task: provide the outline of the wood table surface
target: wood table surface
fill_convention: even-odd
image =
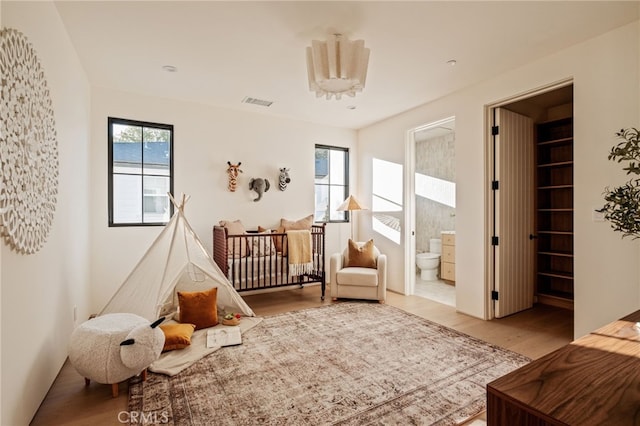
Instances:
[[[609,324],[519,369],[488,384],[487,389],[487,421],[489,425],[640,425],[640,328],[635,325],[640,319],[640,310],[622,319]]]

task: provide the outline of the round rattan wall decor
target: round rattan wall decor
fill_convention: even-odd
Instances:
[[[0,232],[5,242],[19,253],[28,254],[37,252],[44,244],[49,234],[55,213],[58,181],[58,149],[54,113],[45,75],[35,51],[25,36],[15,29],[3,28],[0,32],[0,88],[1,92],[0,119],[0,164],[2,176],[0,192]]]

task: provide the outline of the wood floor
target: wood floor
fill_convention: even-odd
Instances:
[[[573,339],[573,313],[562,309],[539,305],[529,310],[500,320],[484,321],[456,312],[454,308],[416,296],[404,296],[389,292],[387,303],[414,314],[535,359],[565,345]],[[111,386],[92,383],[85,388],[84,379],[66,362],[34,418],[31,425],[96,425],[94,426],[127,424],[127,411],[128,390],[126,382],[120,384],[120,395],[116,398],[111,398]],[[322,303],[318,286],[312,286],[302,289],[295,289],[243,297],[258,316],[266,316],[288,311],[304,309],[332,303],[329,297]]]

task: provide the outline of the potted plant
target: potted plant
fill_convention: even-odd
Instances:
[[[634,176],[626,183],[612,189],[605,187],[604,197],[606,204],[598,212],[604,213],[605,220],[609,221],[613,229],[623,233],[623,238],[629,236],[635,239],[640,237],[640,135],[637,128],[628,128],[619,130],[616,135],[621,141],[611,149],[608,159],[620,163],[625,162],[626,166],[622,168],[627,174]]]

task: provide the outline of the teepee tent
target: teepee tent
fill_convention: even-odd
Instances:
[[[171,200],[175,207],[175,213],[160,234],[99,315],[110,313],[133,313],[152,321],[161,316],[175,311],[178,305],[177,291],[203,291],[217,286],[217,304],[219,309],[228,312],[241,313],[247,316],[254,316],[253,311],[238,294],[225,276],[209,255],[184,215],[184,207],[188,197],[183,196],[180,204],[169,194]]]

